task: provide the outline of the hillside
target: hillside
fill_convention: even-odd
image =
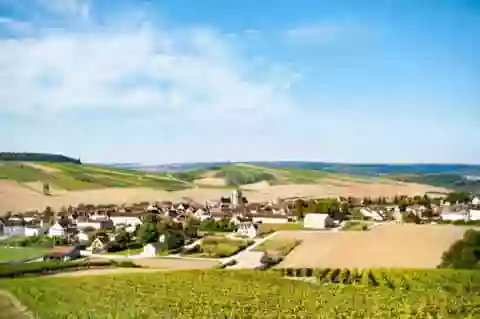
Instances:
[[[422,195],[426,193],[446,193],[448,189],[401,182],[383,177],[354,175],[297,168],[275,167],[240,163],[219,165],[183,172],[147,172],[92,165],[68,163],[3,161],[0,165],[0,214],[10,211],[22,211],[40,209],[50,206],[56,209],[63,207],[84,203],[95,204],[116,204],[163,200],[176,201],[188,199],[202,203],[208,200],[217,200],[223,196],[229,196],[233,188],[243,188],[249,201],[254,202],[268,201],[276,198],[321,197],[351,196],[356,197],[370,197],[404,195]],[[44,195],[44,184],[49,184],[49,191]]]

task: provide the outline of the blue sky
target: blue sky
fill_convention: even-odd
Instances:
[[[480,2],[473,0],[378,0],[374,1],[266,0],[176,0],[140,1],[115,0],[0,0],[0,150],[64,153],[88,161],[157,163],[232,160],[297,160],[351,162],[480,163]]]

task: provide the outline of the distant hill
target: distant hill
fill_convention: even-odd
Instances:
[[[246,164],[246,165],[283,170],[286,169],[295,169],[305,171],[314,171],[326,173],[337,173],[355,176],[359,179],[363,177],[382,177],[395,180],[407,182],[412,182],[458,190],[468,191],[473,193],[480,194],[480,165],[452,164],[356,164],[313,162],[292,161],[288,162],[282,161],[276,162],[253,162],[232,164],[227,162],[213,163],[201,163],[169,164],[152,166],[130,165],[129,169],[163,172],[188,172],[209,169],[215,167],[222,167],[220,174],[223,174],[231,184],[236,184],[242,182],[263,179],[272,182],[272,177],[268,175],[252,177],[252,171],[248,175],[243,168],[244,174],[240,174],[238,170],[224,169],[230,165]],[[236,180],[240,178],[246,180]]]
[[[26,153],[4,152],[0,152],[0,161],[10,161],[33,162],[49,162],[66,163],[70,163],[81,164],[81,161],[78,159],[76,159],[62,155],[57,154],[39,153]]]

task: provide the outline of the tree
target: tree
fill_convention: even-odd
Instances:
[[[47,196],[51,195],[50,188],[50,184],[46,182],[44,182],[43,185],[43,193],[46,197]]]
[[[294,204],[293,214],[297,217],[298,220],[302,220],[304,218],[305,212],[305,204],[303,200],[299,199],[297,199]]]
[[[194,238],[198,236],[198,230],[200,225],[200,221],[198,219],[192,218],[188,218],[183,226],[183,230],[186,236],[190,238]]]
[[[451,203],[470,203],[472,200],[472,196],[467,192],[463,192],[459,191],[461,192],[453,192],[448,194],[445,200]]]
[[[138,232],[138,239],[140,243],[144,245],[148,243],[156,242],[158,240],[159,236],[159,230],[156,223],[154,223],[150,221],[151,222],[145,222],[139,227]]]
[[[450,247],[448,251],[444,253],[440,267],[447,268],[474,269],[480,269],[480,231],[468,230],[464,235],[463,239],[456,242]]]
[[[115,235],[115,242],[117,243],[124,248],[128,247],[126,246],[132,241],[131,236],[125,229],[121,228],[122,229],[119,229]]]
[[[44,220],[48,220],[50,224],[53,224],[54,220],[54,216],[55,214],[51,207],[49,206],[47,206],[43,212]]]

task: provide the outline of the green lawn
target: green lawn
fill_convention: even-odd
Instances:
[[[271,233],[276,231],[289,230],[303,230],[304,228],[303,223],[282,223],[274,224],[266,223],[260,225],[260,234],[262,235]]]
[[[21,260],[35,257],[44,255],[48,250],[36,248],[26,247],[11,247],[13,248],[5,247],[0,247],[0,262]]]
[[[210,236],[203,239],[198,251],[193,251],[186,254],[197,257],[218,258],[228,257],[233,255],[253,243],[252,241],[242,240],[238,240],[228,239],[222,236]]]
[[[271,255],[279,256],[280,257],[284,257],[298,245],[302,242],[300,240],[288,239],[278,239],[274,237],[264,242],[253,250],[258,251],[265,252]]]
[[[0,287],[11,292],[38,317],[44,319],[69,318],[87,319],[113,318],[120,319],[143,318],[174,318],[178,319],[197,318],[329,318],[479,318],[479,286],[480,273],[472,271],[448,271],[438,270],[401,272],[388,277],[393,281],[400,279],[407,282],[409,286],[374,286],[366,284],[314,284],[286,279],[278,272],[208,270],[210,271],[187,271],[117,275],[113,276],[95,276],[54,278],[42,277],[0,280]]]

